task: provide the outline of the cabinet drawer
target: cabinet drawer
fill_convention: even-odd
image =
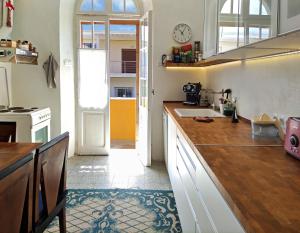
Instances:
[[[216,187],[215,185],[208,175],[206,171],[200,162],[198,162],[196,170],[196,183],[197,189],[202,198],[212,219],[217,232],[243,233],[245,232],[243,228],[238,221],[225,200],[224,201],[223,197]]]
[[[195,181],[196,164],[199,162],[197,157],[194,152],[181,134],[179,131],[177,134],[177,146],[182,155],[182,158],[193,180],[194,183]]]
[[[207,233],[215,233],[213,225],[209,215],[206,209],[206,207],[197,190],[194,182],[183,159],[184,156],[178,148],[177,150],[177,168],[180,179],[183,186],[182,188],[184,191],[189,204],[189,206],[192,211],[196,225],[196,231],[202,233],[200,232]]]

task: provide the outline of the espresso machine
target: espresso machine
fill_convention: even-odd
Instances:
[[[202,87],[201,83],[189,83],[183,86],[183,90],[186,94],[186,101],[182,102],[186,105],[199,105],[200,101],[200,92]]]

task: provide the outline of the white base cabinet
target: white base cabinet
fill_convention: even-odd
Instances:
[[[167,130],[168,142],[167,167],[175,197],[180,220],[182,227],[184,233],[244,233],[245,231],[238,221],[210,178],[194,152],[193,151],[185,139],[177,128],[175,123],[172,118],[168,114],[168,125]]]

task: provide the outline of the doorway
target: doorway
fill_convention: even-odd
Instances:
[[[135,20],[110,20],[109,52],[110,56],[109,64],[110,94],[110,141],[112,149],[136,149],[136,142],[138,123],[138,113],[139,67],[139,21]]]

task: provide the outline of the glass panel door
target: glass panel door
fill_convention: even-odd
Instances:
[[[82,155],[89,154],[98,155],[108,154],[110,146],[109,134],[109,81],[107,77],[108,45],[108,20],[94,17],[86,17],[79,20],[80,28],[80,37],[78,53],[79,61],[78,96],[78,130],[79,135],[78,142],[79,146],[78,153]]]

